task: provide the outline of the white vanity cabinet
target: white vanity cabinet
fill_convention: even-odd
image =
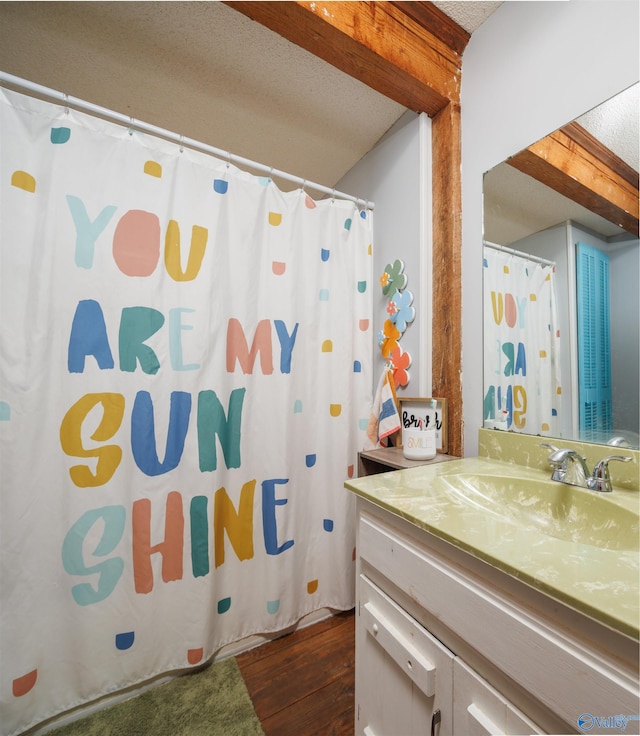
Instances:
[[[450,709],[453,697],[453,667],[454,655],[380,589],[363,575],[359,582],[358,617],[356,627],[356,667],[357,733],[375,736],[386,734],[424,734],[427,730],[425,724],[433,724],[434,734],[440,725],[439,736],[453,736],[450,717],[441,722],[442,709]]]
[[[368,736],[409,736],[416,734],[438,736],[493,736],[497,734],[582,733],[577,720],[584,714],[600,717],[638,714],[637,643],[533,589],[494,567],[369,501],[358,496],[356,644],[356,733]],[[637,733],[638,721],[629,720],[624,733]]]
[[[356,637],[356,677],[358,733],[368,736],[407,735],[431,733],[435,736],[494,736],[498,734],[538,734],[543,732],[381,590],[362,575],[360,579],[359,615]]]

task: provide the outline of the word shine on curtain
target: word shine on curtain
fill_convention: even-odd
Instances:
[[[1,92],[0,191],[0,438],[2,473],[0,523],[0,720],[3,734],[15,734],[61,712],[165,672],[203,663],[222,646],[255,633],[279,631],[321,606],[345,610],[354,605],[353,508],[342,482],[354,472],[357,451],[364,445],[371,402],[372,215],[345,201],[314,201],[302,191],[281,193],[271,180],[243,173],[228,163],[122,127],[18,94]]]
[[[485,246],[483,250],[484,258],[484,306],[484,420],[491,424],[495,419],[512,431],[543,435],[557,435],[559,428],[559,410],[561,401],[560,366],[560,345],[555,288],[555,268]]]

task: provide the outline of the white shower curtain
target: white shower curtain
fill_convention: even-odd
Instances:
[[[492,426],[496,420],[499,427],[528,434],[557,435],[560,427],[559,412],[561,402],[560,365],[560,336],[558,324],[555,288],[555,267],[484,246],[484,307],[484,414],[485,426]]]
[[[202,664],[222,646],[252,634],[282,630],[306,614],[325,606],[344,610],[354,606],[354,530],[351,500],[342,483],[353,474],[358,450],[364,446],[371,402],[372,215],[345,201],[314,201],[301,190],[283,194],[269,179],[250,175],[216,159],[105,121],[15,93],[1,91],[0,199],[0,439],[1,443],[0,584],[0,720],[3,734],[14,734],[73,707],[172,670]]]

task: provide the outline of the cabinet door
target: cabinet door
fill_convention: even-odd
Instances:
[[[368,736],[410,736],[414,734],[442,736],[453,736],[452,719],[453,655],[380,589],[362,574],[359,579],[359,601],[356,628],[356,733]]]
[[[515,736],[523,734],[540,734],[545,733],[457,657],[454,663],[453,725],[455,733],[467,736]]]

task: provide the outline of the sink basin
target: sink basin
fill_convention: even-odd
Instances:
[[[446,556],[449,544],[475,559],[472,569],[489,573],[492,568],[530,586],[544,595],[628,636],[637,641],[639,635],[640,493],[635,482],[615,485],[612,493],[601,493],[552,481],[550,469],[540,463],[532,466],[481,456],[412,467],[373,475],[346,482],[345,486],[364,501],[362,512],[376,516],[375,507],[391,512],[411,525],[409,536],[426,533],[426,539]],[[638,467],[640,456],[634,456],[634,467]]]
[[[475,506],[492,515],[508,519],[525,529],[532,529],[560,540],[612,550],[639,550],[639,516],[637,511],[613,502],[611,496],[545,479],[504,475],[463,472],[439,477],[447,484],[449,493],[456,496],[458,502]]]

